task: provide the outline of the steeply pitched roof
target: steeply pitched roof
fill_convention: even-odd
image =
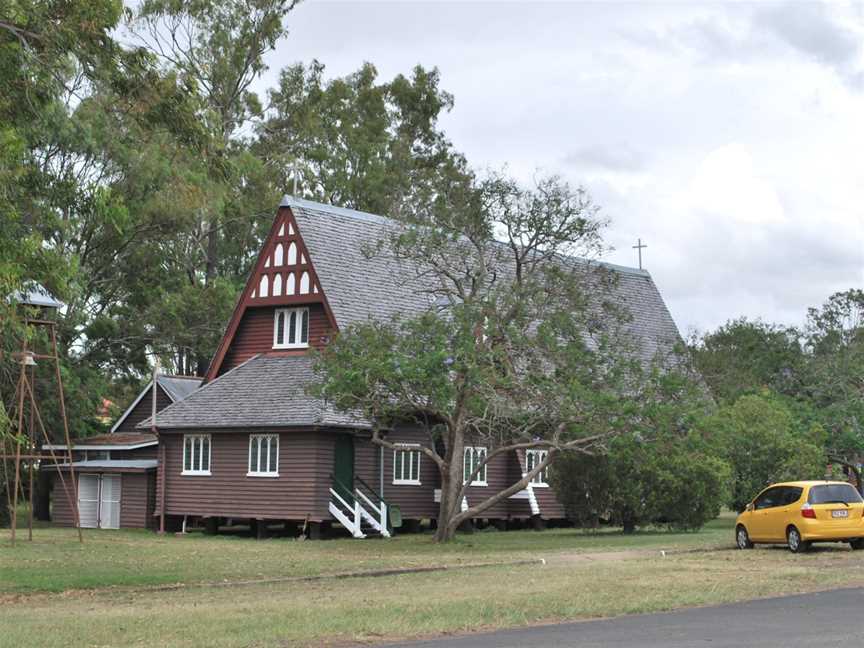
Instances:
[[[157,429],[202,428],[345,426],[355,428],[369,427],[367,422],[337,411],[317,398],[307,395],[306,386],[315,381],[311,357],[303,355],[258,355],[220,376],[193,393],[185,399],[169,406],[157,414]],[[151,424],[149,419],[136,427],[148,428]]]
[[[395,226],[395,221],[381,216],[286,196],[280,205],[290,207],[308,249],[322,287],[340,328],[367,319],[385,319],[395,315],[413,315],[430,308],[429,298],[418,278],[416,270],[383,255],[368,256],[364,252],[386,237],[388,229]],[[644,270],[600,262],[589,262],[612,273],[615,277],[609,297],[631,314],[632,319],[623,327],[633,340],[643,360],[648,361],[659,351],[667,350],[680,340],[680,334],[650,274]],[[588,262],[576,261],[587,266]]]
[[[384,217],[286,196],[280,206],[290,208],[325,297],[340,328],[362,321],[419,314],[430,307],[430,300],[415,268],[383,255],[369,255],[365,252],[381,241],[396,222]],[[315,381],[311,358],[303,355],[265,355],[256,356],[219,377],[157,414],[157,428],[164,429],[340,426],[367,428],[369,423],[336,411],[323,402],[306,394],[306,386]],[[624,325],[644,361],[650,361],[658,351],[664,351],[680,340],[680,335],[648,271],[608,264],[598,263],[615,276],[609,298],[630,312],[632,319]],[[566,261],[589,266],[587,262],[571,259]],[[142,429],[150,426],[149,420],[137,425]]]
[[[197,389],[201,384],[202,378],[198,377],[163,375],[157,375],[157,383],[172,402],[177,402],[182,400]],[[151,380],[113,425],[110,432],[113,433],[118,429],[144,397],[151,393],[153,384]]]
[[[429,301],[412,268],[381,255],[367,256],[365,251],[383,239],[393,221],[383,217],[343,208],[329,206],[286,196],[281,205],[290,207],[316,270],[324,292],[340,328],[369,319],[386,319],[394,315],[410,316],[421,312],[429,307]]]

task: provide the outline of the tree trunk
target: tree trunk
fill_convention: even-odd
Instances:
[[[455,537],[458,525],[454,524],[453,519],[461,511],[461,499],[459,495],[463,478],[463,465],[461,460],[464,446],[464,441],[460,437],[448,444],[444,468],[440,471],[441,479],[441,499],[439,508],[438,523],[434,538],[435,542],[448,542]]]

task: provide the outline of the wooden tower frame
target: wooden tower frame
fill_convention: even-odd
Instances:
[[[30,349],[26,337],[21,350],[12,356],[20,368],[14,399],[15,410],[9,411],[9,418],[14,427],[14,436],[2,435],[2,448],[0,452],[0,462],[3,466],[10,517],[10,542],[15,545],[18,519],[17,505],[24,488],[22,469],[25,463],[29,482],[28,511],[28,540],[33,541],[33,513],[34,475],[36,463],[49,461],[57,467],[59,458],[51,447],[55,441],[49,435],[42,418],[34,385],[37,360],[53,361],[66,453],[64,458],[68,464],[68,481],[62,470],[56,470],[73,515],[73,523],[78,533],[79,542],[84,542],[79,518],[77,481],[74,468],[73,457],[57,343],[56,322],[46,318],[35,318],[25,314],[23,320],[25,327],[40,328],[47,331],[50,342],[50,353],[39,353],[34,349]],[[48,454],[40,453],[38,441],[40,437],[48,449]],[[13,459],[13,474],[11,480],[6,462]],[[27,413],[28,424],[25,430],[25,412]]]

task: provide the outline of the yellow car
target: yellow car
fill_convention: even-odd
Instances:
[[[736,519],[736,543],[739,549],[752,548],[754,543],[781,543],[785,541],[791,551],[796,553],[808,550],[812,542],[848,542],[854,550],[864,549],[864,500],[853,486],[845,482],[823,481],[800,481],[775,484],[762,491]]]

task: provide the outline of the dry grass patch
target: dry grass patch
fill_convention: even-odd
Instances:
[[[554,621],[668,610],[680,607],[724,603],[765,596],[795,593],[864,583],[864,555],[834,548],[799,556],[773,549],[676,554],[662,558],[658,552],[640,555],[639,560],[557,561],[544,567],[507,567],[428,574],[229,589],[194,588],[180,592],[84,592],[32,595],[3,605],[0,611],[0,646],[30,645],[36,636],[45,647],[152,645],[177,646],[316,646],[348,641],[367,641],[424,636],[448,632],[465,632]]]

